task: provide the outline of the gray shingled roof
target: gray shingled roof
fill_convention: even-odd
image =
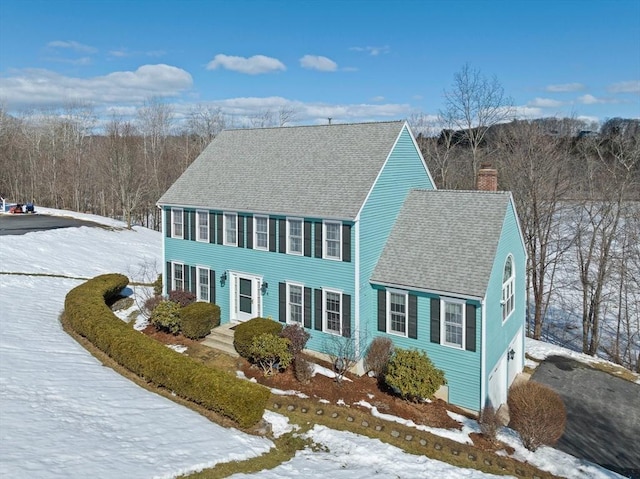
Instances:
[[[159,200],[159,204],[206,207],[225,210],[259,212],[339,219],[354,219],[402,130],[404,121],[278,128],[229,130],[221,132]]]
[[[485,295],[510,196],[508,192],[456,191],[433,190],[412,190],[406,199],[371,278],[371,282],[395,285],[407,289],[413,288],[481,298]]]

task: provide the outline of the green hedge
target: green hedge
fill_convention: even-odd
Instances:
[[[219,306],[212,303],[204,302],[196,302],[183,307],[180,312],[181,320],[181,331],[183,335],[191,339],[199,339],[203,338],[209,334],[213,328],[220,325],[220,310]]]
[[[84,337],[122,366],[155,385],[169,389],[179,396],[232,419],[242,427],[250,427],[261,419],[270,394],[267,388],[237,378],[228,373],[206,367],[131,328],[115,316],[106,305],[105,301],[121,292],[128,283],[128,278],[120,274],[108,274],[96,277],[70,291],[65,299],[65,316],[73,330]]]

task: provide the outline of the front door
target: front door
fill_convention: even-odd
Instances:
[[[231,292],[233,309],[232,307],[233,314],[231,319],[235,321],[245,321],[261,315],[261,298],[259,293],[261,281],[261,278],[255,276],[238,273],[234,273],[231,278],[233,278]]]

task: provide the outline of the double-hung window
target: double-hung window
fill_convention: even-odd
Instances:
[[[196,223],[197,237],[197,241],[205,242],[209,242],[209,215],[207,211],[196,211]]]
[[[387,331],[390,333],[397,334],[403,336],[407,336],[407,306],[408,294],[401,292],[387,291]]]
[[[337,222],[324,221],[323,226],[324,231],[323,254],[324,258],[341,260],[341,223]]]
[[[183,239],[184,231],[184,213],[182,208],[171,208],[171,238]]]
[[[304,299],[304,295],[303,293],[304,289],[302,285],[287,283],[287,322],[302,325],[303,323]]]
[[[290,254],[303,255],[303,219],[287,219],[287,253]]]
[[[464,348],[464,332],[465,326],[464,322],[465,306],[464,302],[451,299],[442,299],[442,304],[441,308],[442,312],[442,317],[444,328],[443,344],[460,348]]]
[[[260,216],[256,215],[254,218],[254,248],[260,250],[268,250],[269,221],[267,216]]]
[[[513,262],[513,258],[510,254],[506,260],[503,272],[502,299],[501,298],[502,312],[502,320],[505,321],[510,315],[514,309],[515,278],[515,272]]]
[[[237,246],[237,214],[233,213],[224,213],[224,239],[223,244],[230,246]]]
[[[184,278],[184,265],[180,263],[172,263],[173,267],[172,290],[184,290],[185,285]]]
[[[341,302],[342,296],[340,292],[328,290],[323,290],[323,307],[324,331],[333,334],[340,335],[342,331],[342,306]]]
[[[198,301],[208,302],[210,301],[209,288],[210,287],[209,280],[209,274],[210,272],[208,268],[197,267],[197,297]]]

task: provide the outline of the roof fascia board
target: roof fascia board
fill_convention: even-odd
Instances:
[[[460,293],[447,291],[443,291],[432,289],[422,288],[408,285],[404,285],[395,283],[390,283],[371,279],[370,283],[382,286],[389,288],[396,288],[407,291],[414,291],[437,295],[447,297],[453,298],[468,299],[476,301],[482,303],[483,297],[472,295],[468,295]]]

